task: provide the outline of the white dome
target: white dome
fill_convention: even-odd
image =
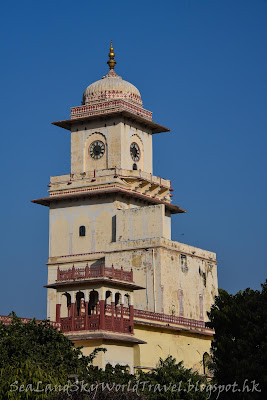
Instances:
[[[101,79],[95,82],[88,86],[84,92],[83,97],[83,104],[85,105],[97,101],[101,100],[116,99],[123,99],[137,104],[142,106],[142,102],[140,92],[135,86],[128,82],[124,80],[119,76],[115,72],[112,68],[108,74]]]

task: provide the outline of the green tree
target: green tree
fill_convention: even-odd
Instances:
[[[239,292],[235,295],[228,294],[225,290],[220,290],[213,306],[208,314],[210,321],[207,326],[215,330],[214,339],[212,343],[212,363],[210,366],[214,375],[214,383],[221,385],[225,385],[225,389],[221,393],[219,399],[252,399],[254,400],[266,398],[267,392],[267,376],[266,372],[267,360],[267,280],[262,286],[262,291],[248,289]],[[234,384],[235,381],[238,385],[234,390],[238,389],[242,390],[233,392],[232,388],[226,391],[226,385]],[[258,382],[258,387],[254,387]]]
[[[170,356],[165,360],[160,359],[157,367],[151,372],[144,372],[139,370],[135,376],[131,374],[123,367],[118,365],[114,367],[107,365],[105,370],[100,370],[91,365],[89,369],[90,373],[82,378],[95,389],[88,394],[83,393],[84,397],[80,397],[81,395],[79,391],[71,394],[71,397],[67,397],[63,392],[59,400],[87,400],[91,399],[100,400],[106,400],[110,399],[115,400],[146,400],[150,399],[161,400],[172,400],[176,399],[191,400],[207,400],[210,394],[209,385],[205,378],[199,375],[198,373],[184,367],[182,362],[176,363],[175,359]],[[99,385],[96,391],[96,385]]]
[[[51,399],[57,394],[49,392],[49,385],[53,386],[65,386],[71,375],[85,375],[87,370],[95,355],[100,349],[96,349],[94,353],[88,357],[83,356],[80,348],[75,348],[74,344],[65,336],[55,328],[47,321],[38,322],[34,320],[24,324],[14,313],[11,316],[13,321],[8,325],[0,324],[0,396],[1,400],[10,399]],[[32,391],[31,389],[43,390],[46,386],[48,390],[48,393]],[[38,386],[38,381],[43,383]]]
[[[209,395],[208,389],[209,385],[205,377],[199,375],[198,373],[184,367],[182,362],[176,363],[176,359],[170,356],[164,360],[160,359],[157,367],[150,373],[145,373],[139,370],[139,380],[146,383],[144,392],[148,399],[159,400],[172,400],[176,399],[191,400],[204,400],[208,399]]]

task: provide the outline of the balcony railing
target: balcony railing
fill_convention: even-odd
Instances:
[[[154,313],[154,312],[137,309],[134,310],[134,315],[135,319],[138,318],[145,319],[162,322],[169,324],[182,325],[191,328],[199,328],[203,329],[203,328],[207,329],[209,328],[205,328],[205,322],[203,321],[191,319],[160,313]]]
[[[112,264],[111,268],[106,267],[104,264],[99,266],[93,266],[89,267],[87,264],[85,267],[80,267],[78,268],[73,265],[73,267],[68,269],[60,269],[58,266],[57,273],[57,282],[64,281],[71,281],[83,280],[93,278],[107,278],[112,279],[129,282],[133,283],[133,271],[125,271],[121,266],[121,269],[115,269]]]
[[[98,303],[95,308],[91,310],[92,314],[91,315],[87,315],[88,307],[82,315],[77,316],[76,314],[77,310],[75,309],[73,316],[66,317],[60,318],[61,329],[63,332],[82,331],[84,330],[89,331],[94,331],[101,330],[132,334],[133,332],[133,307],[123,307],[122,305],[116,306],[114,304],[110,305],[105,305],[102,302],[102,310],[100,304]]]
[[[0,315],[0,322],[1,322],[6,325],[7,325],[11,324],[12,320],[12,317],[6,316],[4,316]],[[51,325],[55,328],[60,329],[60,323],[51,321],[48,321],[50,325]],[[22,323],[28,323],[32,321],[34,319],[26,318],[19,318]],[[36,320],[37,324],[43,322],[45,321],[40,320]]]
[[[102,328],[100,325],[100,315],[92,315],[88,316],[80,316],[72,318],[73,317],[61,318],[61,328],[62,332],[81,331],[85,330],[92,331],[103,330],[129,334],[133,332],[133,327],[131,323],[130,324],[130,319],[126,319],[119,316],[120,317],[105,315],[104,318],[104,324]]]

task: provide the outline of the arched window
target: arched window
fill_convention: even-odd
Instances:
[[[92,292],[91,290],[89,297],[88,314],[91,315],[96,313],[96,307],[98,303],[99,297],[99,296],[97,291],[93,290]]]
[[[119,306],[121,301],[121,295],[118,291],[115,295],[115,307]]]
[[[205,375],[209,374],[209,365],[211,361],[211,357],[210,356],[206,351],[203,355],[203,372]]]
[[[107,305],[111,305],[112,295],[111,291],[106,291],[105,298],[105,306]]]
[[[81,310],[84,314],[85,309],[84,302],[84,293],[79,291],[78,293],[77,291],[76,298],[76,312],[77,316],[80,316],[81,314]]]
[[[86,234],[86,230],[85,226],[80,226],[79,229],[79,236],[85,236]]]
[[[125,294],[124,297],[124,305],[125,307],[129,307],[130,305],[130,298],[129,294]]]
[[[133,170],[137,170],[137,164],[135,162],[133,165]]]

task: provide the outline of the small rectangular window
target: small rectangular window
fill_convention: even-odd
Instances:
[[[187,273],[188,271],[187,260],[187,256],[183,254],[181,254],[181,268],[182,272]]]
[[[86,230],[85,226],[80,226],[79,229],[79,236],[85,236],[86,234]]]

